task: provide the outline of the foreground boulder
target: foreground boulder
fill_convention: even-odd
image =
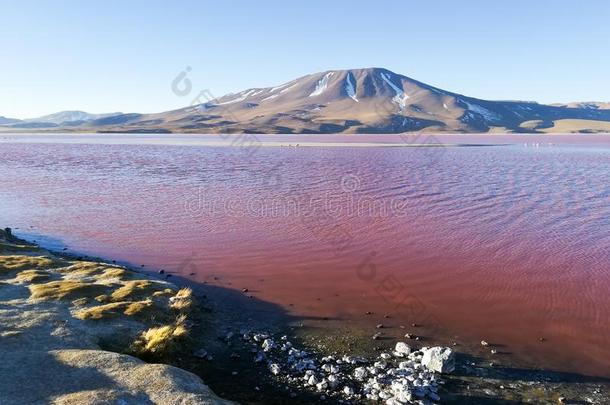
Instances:
[[[444,347],[434,347],[432,348],[426,348],[422,349],[423,354],[422,361],[422,365],[428,369],[428,370],[440,373],[450,373],[454,371],[455,367],[455,354],[450,348]]]
[[[194,404],[227,405],[232,403],[219,399],[196,375],[175,367],[159,364],[149,364],[131,356],[99,350],[62,350],[36,351],[15,351],[8,353],[2,353],[3,360],[0,364],[0,401],[3,405],[42,404],[48,403],[77,405],[102,404],[138,404],[189,405]]]

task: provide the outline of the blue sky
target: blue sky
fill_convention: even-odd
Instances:
[[[194,87],[193,94],[206,88],[216,95],[252,87],[275,85],[305,74],[331,69],[369,67],[383,67],[442,88],[480,98],[537,100],[541,102],[610,101],[610,2],[605,0],[571,1],[566,0],[458,1],[312,1],[293,3],[285,1],[103,1],[0,1],[0,116],[27,118],[68,109],[79,109],[91,112],[155,112],[186,106],[192,98],[175,96],[170,89],[173,78],[188,66],[192,69],[188,76]]]

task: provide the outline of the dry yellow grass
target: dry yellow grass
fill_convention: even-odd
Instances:
[[[148,280],[135,280],[124,283],[124,285],[114,291],[111,295],[111,301],[124,301],[127,299],[135,299],[148,298],[158,291],[162,291],[166,289],[167,285]]]
[[[51,267],[57,267],[63,263],[59,260],[58,260],[43,256],[8,255],[10,256],[0,256],[0,274],[14,271],[38,269],[50,268]]]
[[[159,297],[172,295],[176,292],[175,291],[169,288],[167,288],[161,291],[156,291],[151,295],[154,297]]]
[[[552,133],[569,133],[590,131],[591,132],[610,132],[610,122],[605,121],[570,119],[555,120],[551,128],[545,128],[543,132]]]
[[[188,335],[188,331],[184,324],[187,317],[179,316],[174,324],[151,328],[142,333],[141,337],[134,343],[135,351],[141,355],[149,354],[160,355],[170,352],[174,349],[177,342],[184,338]]]
[[[186,310],[192,307],[193,304],[192,291],[190,288],[181,288],[174,297],[170,298],[170,308],[177,310]]]
[[[140,314],[144,311],[152,307],[153,303],[149,300],[144,301],[128,302],[118,302],[101,305],[88,308],[77,311],[74,315],[77,318],[83,320],[96,320],[113,317],[119,315],[123,315],[132,316]]]
[[[16,280],[21,283],[39,283],[47,280],[52,276],[48,272],[40,270],[24,270],[17,274]]]
[[[54,281],[43,284],[38,284],[29,286],[30,292],[31,293],[30,298],[37,299],[63,299],[92,298],[103,294],[109,287],[99,284],[85,283],[77,281],[64,280],[62,281]]]
[[[61,270],[72,278],[85,277],[91,277],[97,280],[105,280],[114,278],[123,279],[127,278],[129,273],[124,269],[110,266],[94,262],[77,262]]]
[[[95,298],[96,301],[102,303],[107,302],[111,299],[110,298],[108,295],[104,294],[97,296]]]
[[[129,270],[101,263],[72,261],[50,256],[4,255],[0,254],[0,275],[6,275],[3,279],[11,284],[24,283],[29,289],[31,299],[50,300],[63,300],[69,308],[72,318],[89,321],[111,320],[135,326],[142,332],[137,340],[130,346],[134,354],[144,357],[158,358],[174,351],[188,334],[185,313],[194,307],[193,291],[188,288],[179,289],[168,283],[157,280],[140,279],[145,277]],[[125,336],[122,343],[123,349],[132,342],[130,335],[125,342]]]

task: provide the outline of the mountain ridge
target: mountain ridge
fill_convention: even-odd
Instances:
[[[255,87],[217,97],[204,94],[187,107],[155,114],[126,114],[114,113],[96,116],[84,116],[86,120],[66,121],[56,117],[53,128],[69,128],[82,131],[249,133],[398,133],[418,131],[472,133],[507,132],[595,132],[610,132],[610,103],[596,102],[581,102],[548,105],[524,101],[494,101],[480,99],[441,89],[386,69],[374,68],[331,70],[305,75],[273,87]],[[17,128],[20,124],[1,124],[3,128]],[[27,121],[24,125],[45,125],[35,121]]]

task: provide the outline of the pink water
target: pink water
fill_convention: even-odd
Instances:
[[[255,148],[205,146],[208,137],[200,137],[201,145],[146,145],[151,140],[166,143],[164,136],[125,136],[119,137],[89,136],[88,140],[66,136],[0,138],[0,225],[20,228],[15,233],[36,238],[48,245],[169,270],[198,281],[207,281],[235,289],[250,288],[257,298],[280,305],[297,317],[325,316],[368,329],[380,319],[363,316],[366,311],[392,315],[391,324],[421,323],[431,333],[474,347],[481,339],[502,344],[516,362],[538,367],[610,377],[610,136],[519,137],[515,136],[461,136],[436,137],[440,143],[503,144],[499,146],[415,148],[356,148],[348,147],[292,148],[267,147]],[[337,137],[299,137],[303,141],[406,142],[395,136]]]

